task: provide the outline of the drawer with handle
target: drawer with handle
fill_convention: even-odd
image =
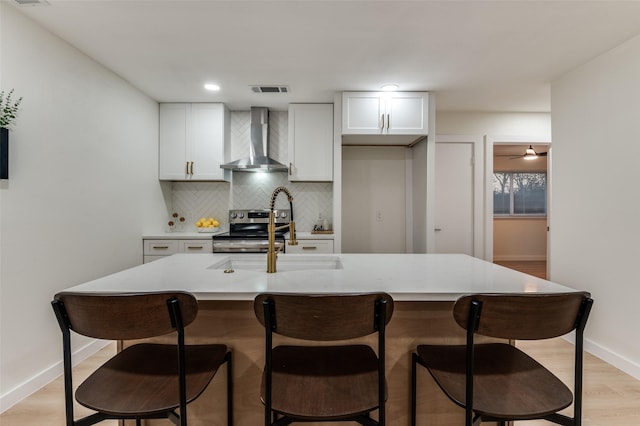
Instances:
[[[212,240],[211,239],[207,240],[181,240],[179,250],[180,253],[212,253]]]
[[[324,240],[316,239],[302,240],[298,239],[298,245],[293,246],[289,245],[286,245],[286,253],[333,253],[333,240]]]
[[[144,240],[144,255],[166,256],[178,253],[179,247],[178,240]]]

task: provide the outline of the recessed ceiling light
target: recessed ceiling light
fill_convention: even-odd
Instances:
[[[396,84],[387,84],[383,86],[382,85],[381,90],[386,91],[395,91],[400,87]]]
[[[218,85],[214,84],[206,84],[204,85],[205,89],[212,91],[219,91],[220,89],[220,87]]]

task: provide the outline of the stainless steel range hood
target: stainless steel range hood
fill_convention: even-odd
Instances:
[[[234,171],[257,172],[285,172],[288,170],[287,166],[269,157],[269,113],[267,107],[252,107],[250,117],[250,133],[251,137],[250,144],[250,153],[249,157],[224,164],[220,166],[221,168]]]

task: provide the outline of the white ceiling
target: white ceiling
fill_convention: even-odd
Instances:
[[[549,147],[548,145],[536,144],[515,144],[511,145],[499,144],[495,144],[493,147],[493,152],[494,156],[503,157],[512,157],[521,156],[525,153],[526,149],[530,146],[538,153],[548,152]]]
[[[48,0],[46,6],[17,6],[18,0],[0,0],[10,3],[48,29],[124,78],[159,102],[225,102],[234,110],[248,109],[250,105],[262,105],[284,110],[289,102],[331,102],[335,92],[347,90],[379,90],[384,83],[397,83],[401,90],[436,92],[438,111],[550,111],[550,82],[567,72],[640,33],[640,1],[373,1],[328,1],[104,0]],[[254,94],[249,87],[255,85],[289,85],[290,94]],[[216,93],[203,91],[203,83],[218,83],[223,89]]]

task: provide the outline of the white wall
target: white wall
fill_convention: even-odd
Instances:
[[[406,169],[407,165],[406,152],[407,148],[401,147],[344,146],[342,150],[342,253],[406,253],[405,225],[406,209]]]
[[[499,261],[542,261],[546,260],[547,238],[547,231],[546,233],[547,222],[546,218],[499,218],[493,220],[494,228],[494,244],[493,259]]]
[[[541,137],[550,137],[551,133],[550,113],[523,113],[501,112],[454,112],[444,111],[437,113],[436,118],[438,134],[444,135],[448,134],[465,135],[507,135]]]
[[[10,136],[9,180],[0,182],[0,277],[1,331],[0,388],[2,411],[61,372],[61,335],[49,303],[55,293],[65,288],[142,263],[141,233],[160,229],[167,215],[162,190],[157,180],[158,106],[155,102],[103,67],[33,23],[4,0],[0,4],[1,90],[15,89],[15,94],[25,97],[15,127]],[[77,350],[88,341],[75,340]]]
[[[640,176],[638,161],[640,152],[640,35],[565,75],[552,84],[553,138],[553,184],[550,246],[551,252],[551,278],[559,283],[591,292],[595,302],[586,333],[593,352],[640,378],[640,340],[638,336],[637,306],[640,295],[638,268],[638,240],[640,236],[640,203],[637,186]]]

